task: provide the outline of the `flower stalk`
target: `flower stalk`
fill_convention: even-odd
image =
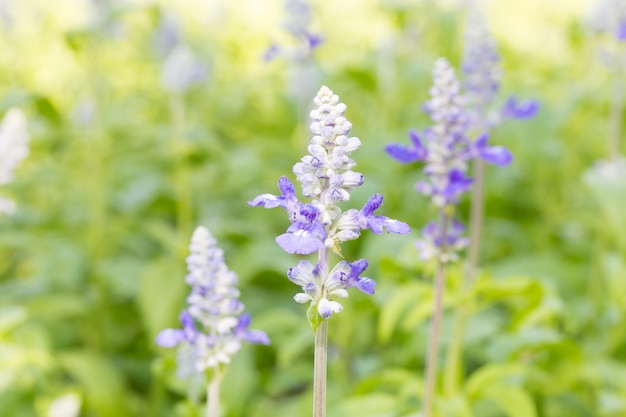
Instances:
[[[314,383],[313,406],[313,417],[325,417],[326,413],[326,392],[327,370],[327,341],[328,337],[327,333],[328,327],[328,320],[324,320],[319,326],[315,332],[314,369]]]
[[[212,373],[211,379],[209,384],[207,388],[207,410],[206,417],[219,417],[220,403],[219,395],[220,391],[221,376],[220,367],[215,367]]]
[[[361,209],[342,210],[340,203],[350,200],[350,192],[365,181],[363,175],[352,170],[356,165],[349,155],[361,146],[360,139],[348,136],[352,125],[344,116],[346,107],[328,87],[322,85],[313,102],[319,107],[310,113],[312,121],[310,129],[313,134],[308,149],[309,153],[293,166],[293,172],[302,185],[302,194],[310,200],[304,204],[298,199],[292,182],[286,177],[280,177],[278,184],[281,195],[263,194],[248,202],[249,205],[270,208],[281,207],[288,213],[291,224],[284,233],[276,237],[276,243],[287,253],[305,255],[318,254],[317,262],[313,264],[305,259],[287,271],[288,279],[303,289],[293,297],[296,302],[309,305],[306,316],[315,334],[314,371],[314,394],[313,417],[324,417],[326,410],[327,338],[328,318],[343,310],[343,305],[337,300],[349,297],[349,288],[356,288],[369,295],[374,295],[376,282],[361,275],[369,264],[364,258],[351,262],[342,259],[330,270],[329,259],[331,251],[341,257],[341,243],[358,238],[362,230],[369,229],[378,235],[384,231],[402,234],[411,232],[405,223],[383,216],[373,214],[382,205],[383,197],[379,194],[373,195]]]
[[[188,273],[185,280],[191,287],[191,292],[187,298],[188,308],[179,315],[182,328],[163,329],[157,336],[156,343],[160,346],[169,348],[178,347],[178,376],[182,379],[194,380],[206,373],[210,380],[207,390],[207,417],[219,417],[219,385],[226,365],[230,362],[233,355],[241,349],[243,342],[268,345],[270,341],[266,334],[259,330],[249,330],[250,315],[242,313],[245,307],[239,300],[240,293],[236,287],[238,279],[235,273],[229,270],[224,261],[222,251],[217,246],[217,241],[205,227],[200,226],[194,231],[189,248],[191,253],[187,258]]]
[[[423,397],[423,413],[424,417],[431,417],[432,415],[435,387],[437,382],[437,373],[439,353],[439,345],[441,328],[441,324],[443,313],[443,301],[445,289],[445,261],[439,259],[437,263],[437,271],[434,283],[434,294],[433,309],[427,354],[425,383]],[[447,226],[449,219],[442,209],[441,218],[441,236],[447,236]]]

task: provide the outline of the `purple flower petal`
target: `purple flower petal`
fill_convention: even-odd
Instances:
[[[156,342],[159,346],[169,348],[177,346],[180,343],[186,340],[184,331],[179,329],[164,329],[157,335]]]
[[[385,149],[388,155],[402,163],[409,163],[414,162],[420,160],[415,150],[404,145],[393,143],[386,146]]]
[[[500,146],[487,146],[479,150],[479,155],[481,159],[488,163],[493,164],[499,166],[504,166],[508,165],[512,162],[513,158],[512,154],[507,148]]]
[[[323,242],[309,233],[285,233],[277,237],[276,241],[281,248],[286,252],[291,254],[298,253],[296,254],[307,255],[316,252],[324,248]]]
[[[448,178],[448,183],[447,187],[443,191],[443,195],[447,202],[452,202],[458,195],[463,193],[467,191],[471,188],[471,184],[473,183],[473,179],[466,176],[464,172],[456,169],[450,172]]]
[[[246,342],[253,344],[257,344],[268,345],[270,344],[270,340],[267,334],[260,330],[251,330],[244,332],[243,337]]]
[[[306,33],[306,36],[308,41],[309,47],[311,50],[317,47],[322,43],[324,39],[319,35],[315,34]]]
[[[371,197],[370,198],[364,206],[361,212],[365,217],[367,217],[371,216],[374,212],[376,210],[381,206],[383,200],[383,196],[379,194],[376,194]]]
[[[425,160],[427,156],[427,150],[422,143],[416,131],[412,129],[409,133],[409,137],[413,143],[413,147],[409,147],[399,144],[394,143],[385,147],[386,152],[393,158],[402,163],[407,163]]]
[[[273,208],[281,206],[284,204],[284,198],[270,194],[263,194],[256,197],[252,200],[247,203],[251,206],[262,206],[266,208]]]
[[[626,41],[626,20],[622,19],[619,24],[617,29],[616,38],[621,42]]]
[[[519,103],[515,96],[511,96],[507,101],[504,106],[502,110],[502,114],[504,118],[511,118],[521,120],[532,118],[537,112],[539,108],[538,102],[534,100],[526,100]]]
[[[277,57],[281,54],[281,49],[277,45],[273,44],[268,47],[268,48],[263,55],[263,59],[265,62],[269,62]]]
[[[370,278],[365,278],[365,277],[358,280],[357,279],[356,287],[361,291],[367,294],[372,295],[376,292],[375,291],[376,282]]]

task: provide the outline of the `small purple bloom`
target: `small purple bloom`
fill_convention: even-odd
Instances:
[[[373,233],[378,234],[382,234],[383,228],[387,228],[387,233],[405,234],[410,233],[410,228],[406,223],[383,216],[374,216],[373,214],[382,204],[383,196],[379,194],[376,194],[370,198],[359,213],[360,224],[362,229],[368,228],[372,230]]]
[[[394,143],[386,146],[385,149],[390,156],[402,163],[409,163],[417,161],[422,161],[426,160],[428,154],[428,150],[422,143],[417,131],[411,130],[409,133],[409,137],[413,145],[411,148],[404,145]]]
[[[515,96],[511,96],[507,101],[503,107],[501,112],[503,118],[509,118],[521,120],[528,119],[534,117],[537,112],[539,108],[539,103],[535,100],[526,100],[519,102]]]
[[[512,153],[504,147],[500,146],[488,146],[488,134],[482,134],[474,143],[474,151],[478,157],[485,161],[485,162],[499,166],[505,166],[510,164],[513,159]]]
[[[269,345],[270,343],[269,338],[265,332],[258,330],[249,330],[248,327],[252,317],[248,314],[243,314],[239,317],[239,321],[234,329],[234,334],[247,342],[252,344],[256,344]]]

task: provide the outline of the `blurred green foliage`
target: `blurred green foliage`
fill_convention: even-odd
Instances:
[[[0,112],[19,105],[29,116],[32,152],[6,190],[19,205],[14,216],[0,219],[0,417],[44,416],[55,399],[73,392],[81,401],[81,417],[200,416],[202,405],[187,399],[188,387],[174,377],[174,352],[156,348],[154,337],[163,327],[176,326],[188,289],[184,283],[186,247],[193,225],[204,223],[218,239],[231,269],[239,274],[243,301],[253,316],[253,327],[265,330],[272,339],[271,347],[245,347],[234,359],[223,384],[224,417],[304,416],[310,413],[313,339],[303,307],[291,301],[296,289],[284,273],[297,259],[282,252],[272,240],[287,227],[284,212],[248,208],[246,201],[263,192],[276,192],[276,182],[303,155],[309,136],[288,83],[292,64],[260,60],[271,40],[286,41],[281,29],[281,2],[111,1],[94,16],[91,2],[30,0],[10,3],[0,36]],[[504,69],[503,97],[513,92],[540,100],[542,110],[533,121],[506,124],[495,130],[493,140],[509,147],[517,158],[511,168],[488,170],[483,273],[471,294],[460,294],[460,270],[450,275],[443,332],[444,352],[450,335],[454,310],[459,305],[471,306],[472,314],[464,340],[463,363],[454,392],[441,391],[436,403],[441,417],[614,417],[626,415],[626,258],[624,189],[607,189],[583,182],[583,173],[605,154],[610,85],[608,72],[596,61],[594,41],[580,24],[590,1],[488,2],[487,13],[500,47]],[[367,182],[352,194],[353,204],[360,207],[374,191],[385,195],[384,215],[407,221],[417,232],[432,214],[425,199],[411,191],[418,175],[414,167],[400,166],[384,155],[381,148],[390,141],[405,141],[407,129],[428,126],[420,106],[428,97],[432,61],[443,55],[458,66],[462,45],[463,12],[454,2],[354,0],[342,2],[314,2],[316,25],[326,40],[316,53],[316,76],[340,96],[363,147],[353,156]],[[412,245],[415,236],[365,236],[344,246],[346,260],[365,256],[371,263],[367,274],[379,282],[375,297],[354,294],[330,323],[328,417],[417,417],[432,295],[429,266],[419,263]],[[179,20],[183,39],[210,69],[208,78],[183,96],[184,120],[174,120],[171,96],[160,87],[162,59],[154,45],[154,34],[165,10]],[[178,221],[185,210],[193,224]],[[187,206],[180,200],[186,191],[191,196]]]

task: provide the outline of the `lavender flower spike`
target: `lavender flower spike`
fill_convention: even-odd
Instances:
[[[185,281],[193,288],[187,299],[188,308],[180,314],[182,329],[166,329],[160,332],[156,340],[157,344],[163,347],[176,347],[191,352],[193,359],[193,369],[198,373],[230,362],[231,358],[241,347],[242,342],[268,345],[269,337],[261,330],[249,330],[250,316],[242,313],[244,306],[239,300],[239,292],[236,287],[238,278],[224,263],[223,252],[216,246],[217,242],[205,227],[200,226],[194,231],[190,245],[191,255],[187,258],[188,274]]]
[[[4,185],[12,182],[14,170],[29,153],[28,142],[30,137],[27,131],[26,119],[22,111],[16,108],[12,108],[6,114],[0,125],[0,185]],[[0,196],[0,215],[7,215],[12,214],[15,210],[15,203],[10,199]]]
[[[346,107],[328,87],[322,86],[314,99],[317,108],[310,112],[312,137],[308,149],[309,153],[293,166],[293,172],[302,185],[302,194],[309,200],[305,203],[298,201],[292,182],[282,176],[278,184],[281,195],[262,194],[247,203],[252,206],[262,206],[268,208],[281,207],[288,212],[291,224],[285,233],[275,238],[280,247],[288,253],[309,254],[317,252],[317,262],[302,261],[287,272],[288,279],[303,289],[293,297],[296,302],[309,304],[307,318],[315,334],[313,416],[322,417],[326,415],[327,319],[343,310],[343,305],[337,300],[348,297],[348,289],[355,287],[369,295],[374,294],[376,283],[370,278],[360,276],[369,264],[364,258],[353,262],[342,260],[331,270],[329,266],[331,251],[341,256],[341,243],[358,238],[361,230],[370,229],[377,234],[381,234],[384,228],[393,233],[409,233],[410,229],[405,223],[382,216],[374,216],[374,211],[382,205],[383,197],[377,193],[371,197],[362,210],[350,209],[344,212],[339,204],[350,200],[350,191],[364,183],[364,176],[354,170],[356,164],[350,154],[361,146],[359,138],[349,136],[352,125],[344,116]]]
[[[500,57],[497,50],[497,44],[491,35],[485,18],[479,6],[470,1],[467,10],[467,18],[465,34],[465,45],[461,68],[463,73],[463,81],[462,86],[467,102],[466,110],[469,117],[471,130],[478,134],[486,133],[507,118],[522,120],[533,117],[538,110],[539,106],[535,100],[525,100],[519,103],[515,96],[511,96],[502,106],[496,103],[498,97],[502,72],[500,65]]]
[[[356,287],[368,294],[374,294],[374,280],[359,277],[367,265],[365,259],[351,264],[343,260],[333,271],[328,271],[328,255],[331,250],[337,254],[341,253],[340,245],[344,242],[358,238],[362,230],[369,229],[378,235],[385,229],[389,232],[401,234],[410,233],[410,228],[405,223],[382,216],[375,216],[373,212],[381,206],[383,198],[380,194],[373,195],[361,210],[353,209],[343,211],[339,204],[350,199],[350,191],[364,183],[364,176],[354,170],[356,164],[350,154],[362,145],[358,138],[349,136],[352,125],[344,116],[346,107],[328,87],[322,86],[313,102],[318,106],[310,114],[312,121],[310,128],[313,136],[308,147],[308,154],[293,166],[293,172],[302,185],[302,193],[310,202],[304,203],[297,198],[292,182],[284,176],[280,178],[278,185],[281,195],[263,194],[248,202],[252,206],[262,206],[266,208],[280,207],[286,210],[292,223],[285,233],[275,238],[280,247],[288,253],[309,254],[318,252],[320,261],[316,264],[304,261],[289,270],[288,276],[291,281],[302,287],[303,292],[296,295],[295,300],[300,303],[310,303],[324,319],[342,310],[341,304],[332,298],[346,298],[348,288]],[[351,268],[355,265],[362,267],[359,271]]]

